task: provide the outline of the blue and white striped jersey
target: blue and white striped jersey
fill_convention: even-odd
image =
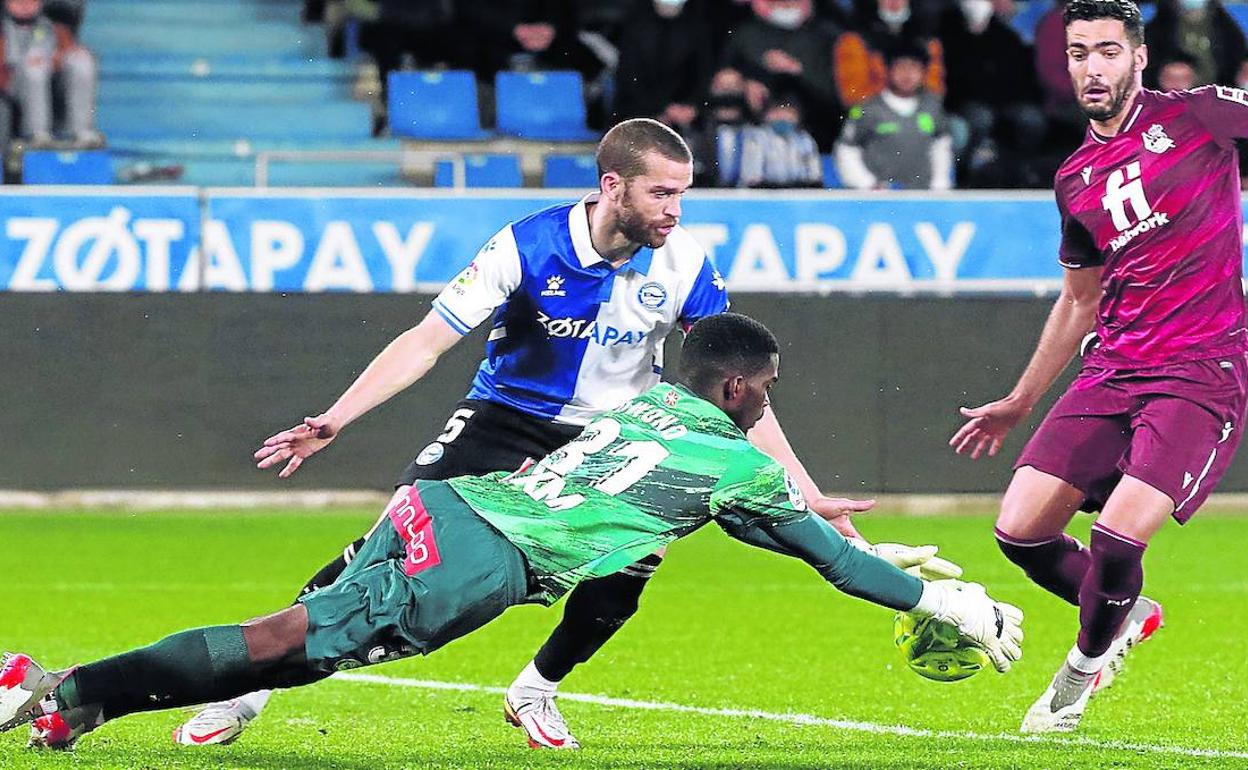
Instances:
[[[659,249],[642,248],[628,262],[614,270],[592,247],[586,205],[597,198],[592,195],[578,202],[545,209],[504,227],[478,253],[471,264],[445,287],[433,303],[434,310],[463,335],[493,314],[492,331],[468,397],[491,401],[558,423],[583,425],[596,415],[633,398],[657,384],[661,372],[664,340],[672,330],[729,308],[724,283],[695,239],[678,225]]]

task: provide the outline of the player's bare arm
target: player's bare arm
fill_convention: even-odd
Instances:
[[[286,465],[278,474],[282,479],[291,476],[307,458],[324,448],[351,422],[413,384],[430,371],[441,355],[463,337],[435,312],[429,312],[419,324],[400,335],[382,350],[352,384],[327,411],[314,417],[308,417],[300,424],[269,437],[254,455],[259,469],[267,469],[285,461]]]
[[[986,452],[990,456],[996,455],[1005,437],[1016,424],[1028,415],[1041,396],[1046,392],[1078,350],[1081,340],[1093,327],[1102,293],[1100,266],[1077,269],[1067,269],[1062,290],[1047,320],[1032,358],[1010,394],[1003,398],[974,408],[961,407],[961,414],[970,419],[952,437],[949,444],[958,454],[969,453],[972,459],[977,459]]]

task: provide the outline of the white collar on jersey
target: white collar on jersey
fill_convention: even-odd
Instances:
[[[587,211],[587,205],[598,201],[599,193],[591,193],[580,200],[569,212],[569,231],[574,250],[581,266],[586,268],[608,262],[594,248],[591,237]],[[643,247],[629,260],[620,266],[619,270],[630,269],[644,275],[648,273],[651,260],[651,249]]]

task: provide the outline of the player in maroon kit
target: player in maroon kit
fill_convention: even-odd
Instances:
[[[951,447],[974,458],[997,452],[1005,435],[1029,412],[1075,354],[1084,335],[1095,327],[1095,338],[1077,378],[1052,409],[1019,457],[994,530],[1002,551],[1038,585],[1079,607],[1079,636],[1049,687],[1023,719],[1023,732],[1071,731],[1077,727],[1091,695],[1109,683],[1131,645],[1150,636],[1161,624],[1161,605],[1140,596],[1143,579],[1141,560],[1147,543],[1170,516],[1182,525],[1195,513],[1228,467],[1242,432],[1248,369],[1242,273],[1242,212],[1234,139],[1248,136],[1248,91],[1218,86],[1166,94],[1142,89],[1141,75],[1148,61],[1140,12],[1132,0],[1073,0],[1065,8],[1068,66],[1081,108],[1091,121],[1086,140],[1060,168],[1054,184],[1063,227],[1059,260],[1066,269],[1063,288],[1025,372],[1007,397],[961,413],[970,419],[950,440]],[[1079,509],[1099,512],[1087,548],[1063,531]]]

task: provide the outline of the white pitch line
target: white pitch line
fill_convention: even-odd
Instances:
[[[700,707],[674,703],[615,698],[598,695],[560,692],[559,699],[566,701],[586,703],[608,707],[736,718],[750,718],[795,725],[828,727],[844,731],[926,738],[954,739],[1068,746],[1219,759],[1248,759],[1248,752],[1099,740],[1090,738],[1076,737],[933,730],[850,720],[834,719],[799,713],[780,713],[751,709]],[[399,678],[363,673],[338,673],[332,678],[346,681],[409,688],[494,694],[502,695],[507,688],[464,683]]]

